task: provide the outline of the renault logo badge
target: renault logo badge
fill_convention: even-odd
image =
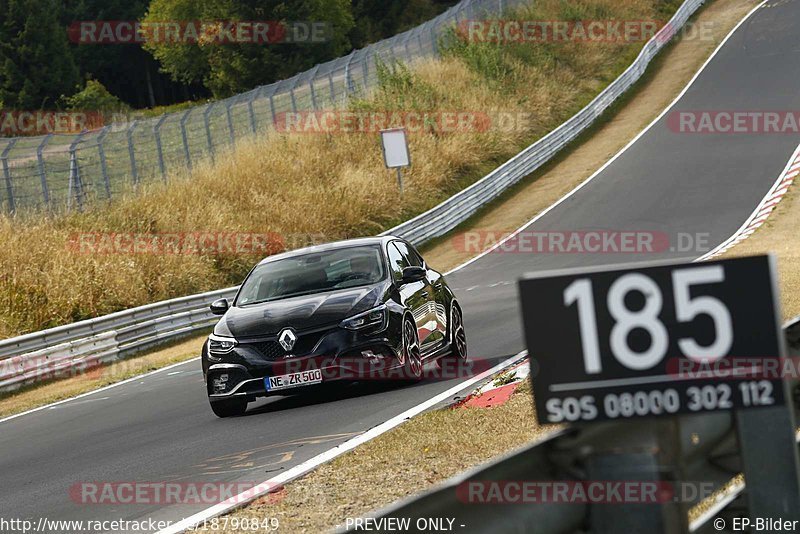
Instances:
[[[280,334],[278,339],[281,346],[288,352],[292,350],[296,342],[297,337],[291,328],[287,328],[282,330]]]

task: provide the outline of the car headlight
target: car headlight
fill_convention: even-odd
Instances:
[[[381,329],[385,328],[387,324],[388,314],[385,304],[349,318],[341,322],[340,326],[349,330],[361,330],[366,328],[377,327]]]
[[[237,342],[234,338],[230,338],[211,335],[209,338],[209,354],[215,356],[221,356],[229,353],[237,346]]]

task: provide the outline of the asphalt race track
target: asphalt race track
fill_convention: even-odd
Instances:
[[[69,490],[76,483],[93,481],[140,482],[263,481],[449,388],[457,381],[428,381],[412,387],[382,387],[372,384],[338,387],[311,397],[276,397],[253,404],[247,417],[223,420],[215,418],[208,406],[197,360],[99,393],[0,423],[0,516],[24,519],[182,519],[208,506],[84,505],[71,501]],[[667,125],[669,113],[591,181],[528,228],[529,232],[650,231],[666,234],[672,241],[678,234],[705,235],[711,249],[734,233],[766,194],[800,141],[800,136],[788,134],[690,134],[673,132]],[[800,21],[800,1],[774,0],[755,13],[736,31],[672,110],[800,110],[800,93],[797,89],[800,53],[796,29]],[[654,254],[490,253],[447,277],[463,304],[471,356],[486,368],[523,349],[515,282],[526,271],[671,258],[695,259],[707,250],[682,251],[668,248]]]

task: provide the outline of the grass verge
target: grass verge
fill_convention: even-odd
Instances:
[[[800,219],[800,196],[797,191],[797,184],[794,183],[768,219],[753,235],[729,250],[722,256],[726,258],[746,256],[773,252],[777,258],[781,304],[784,319],[790,319],[800,315],[800,235],[797,231],[797,223]]]
[[[218,155],[216,164],[197,164],[188,180],[171,175],[169,185],[149,185],[110,204],[98,204],[90,211],[42,218],[0,217],[0,335],[5,337],[67,323],[146,303],[237,284],[264,250],[253,254],[237,248],[221,253],[217,245],[182,240],[163,249],[149,243],[161,236],[223,232],[227,235],[273,235],[279,248],[305,245],[310,239],[332,240],[376,233],[431,207],[471,183],[573,115],[631,63],[643,42],[571,43],[528,43],[503,46],[491,43],[458,43],[440,60],[384,70],[380,88],[368,98],[350,104],[353,111],[469,112],[514,118],[512,127],[449,129],[433,124],[409,135],[413,165],[406,174],[406,194],[398,196],[392,174],[384,168],[377,133],[272,133],[240,143],[232,153]],[[512,16],[527,20],[665,20],[680,2],[676,0],[539,0]],[[143,250],[119,245],[119,235],[126,242],[141,238],[146,243]]]
[[[452,245],[459,234],[476,228],[512,230],[520,226],[587,177],[623,146],[671,101],[728,31],[757,2],[740,0],[717,0],[704,10],[697,19],[698,24],[714,21],[714,40],[710,42],[696,41],[678,42],[657,59],[648,75],[593,128],[554,162],[522,182],[448,236],[425,246],[425,256],[432,265],[442,270],[453,268],[480,251],[467,251]],[[49,383],[34,385],[12,393],[0,395],[0,418],[78,395],[140,374],[195,357],[199,353],[204,336],[198,336],[113,365],[97,369],[87,375],[72,377]],[[781,250],[782,279],[789,289],[783,293],[788,316],[800,314],[800,303],[793,303],[787,295],[795,294],[800,281],[800,274],[783,269],[784,265],[797,265],[796,258],[788,256],[800,248],[789,245],[790,241],[779,235],[771,240],[772,250]],[[793,196],[785,198],[774,218],[788,208]],[[775,219],[771,219],[759,232],[759,236],[770,231]],[[728,254],[744,253],[743,244]],[[755,246],[757,240],[751,239],[746,244]],[[783,231],[781,235],[792,236],[792,232]]]
[[[419,491],[484,461],[523,445],[552,429],[537,425],[530,395],[530,384],[527,380],[505,405],[487,410],[476,408],[437,411],[424,414],[362,446],[286,486],[279,498],[266,497],[232,513],[231,517],[250,518],[278,517],[281,522],[281,530],[288,532],[318,532],[338,526],[348,517],[357,517]],[[668,105],[735,24],[759,2],[755,0],[717,0],[704,9],[696,19],[697,24],[713,22],[713,42],[685,41],[676,43],[654,65],[652,71],[606,119],[557,160],[522,183],[450,235],[426,247],[426,256],[432,265],[445,270],[460,264],[478,251],[465,251],[453,246],[459,234],[476,228],[514,230],[589,176],[640,131]]]
[[[346,518],[359,517],[370,511],[423,490],[462,471],[507,451],[521,446],[551,431],[554,427],[537,425],[528,380],[515,391],[506,404],[491,409],[491,416],[482,408],[443,409],[423,414],[319,468],[301,480],[289,484],[279,495],[266,496],[231,514],[243,523],[243,519],[274,517],[280,521],[280,532],[320,532],[343,523]]]
[[[227,232],[293,230],[294,234],[278,234],[287,245],[303,245],[303,238],[332,239],[375,232],[428,207],[481,176],[578,110],[632,61],[641,45],[571,43],[563,47],[553,45],[500,47],[491,44],[457,45],[443,60],[420,65],[411,70],[399,67],[385,69],[381,91],[371,99],[353,103],[354,110],[469,110],[518,112],[532,120],[521,130],[483,134],[443,134],[428,130],[412,137],[415,165],[408,177],[409,193],[398,202],[391,180],[374,180],[384,173],[375,138],[361,134],[337,136],[284,135],[253,141],[216,165],[198,168],[191,182],[151,188],[99,211],[39,221],[0,219],[0,266],[0,335],[8,335],[80,319],[147,302],[238,283],[255,258],[245,255],[184,254],[110,254],[72,248],[70,242],[76,233],[137,234],[223,229]],[[549,178],[537,173],[483,212],[474,225],[516,227],[572,187],[577,170],[570,166]],[[134,369],[147,370],[176,361],[171,347],[123,363],[130,373],[113,372],[101,376],[74,377],[0,397],[0,414],[7,415],[66,398],[135,374]],[[524,19],[599,18],[662,18],[677,6],[677,2],[581,0],[570,7],[555,0],[547,0],[517,15]],[[600,165],[639,125],[635,120],[627,130],[616,132],[598,131],[591,141],[600,142],[578,166],[587,170]],[[428,248],[426,259],[444,270],[478,252],[462,251],[457,255],[441,242]],[[694,49],[670,62],[690,65],[672,67],[666,81],[692,70],[692,56],[702,52]],[[201,340],[183,342],[185,359],[198,354]],[[581,144],[560,162],[580,158]],[[658,109],[659,101],[648,99],[640,107]]]
[[[28,386],[16,391],[0,395],[0,418],[19,413],[76,396],[91,391],[170,365],[188,360],[199,355],[206,335],[194,337],[176,342],[149,353],[96,368],[78,375],[50,382]]]

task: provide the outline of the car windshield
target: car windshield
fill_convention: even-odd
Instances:
[[[376,283],[384,278],[384,267],[379,246],[359,246],[314,253],[268,262],[258,266],[244,282],[235,304],[239,306],[322,292],[368,285]]]

